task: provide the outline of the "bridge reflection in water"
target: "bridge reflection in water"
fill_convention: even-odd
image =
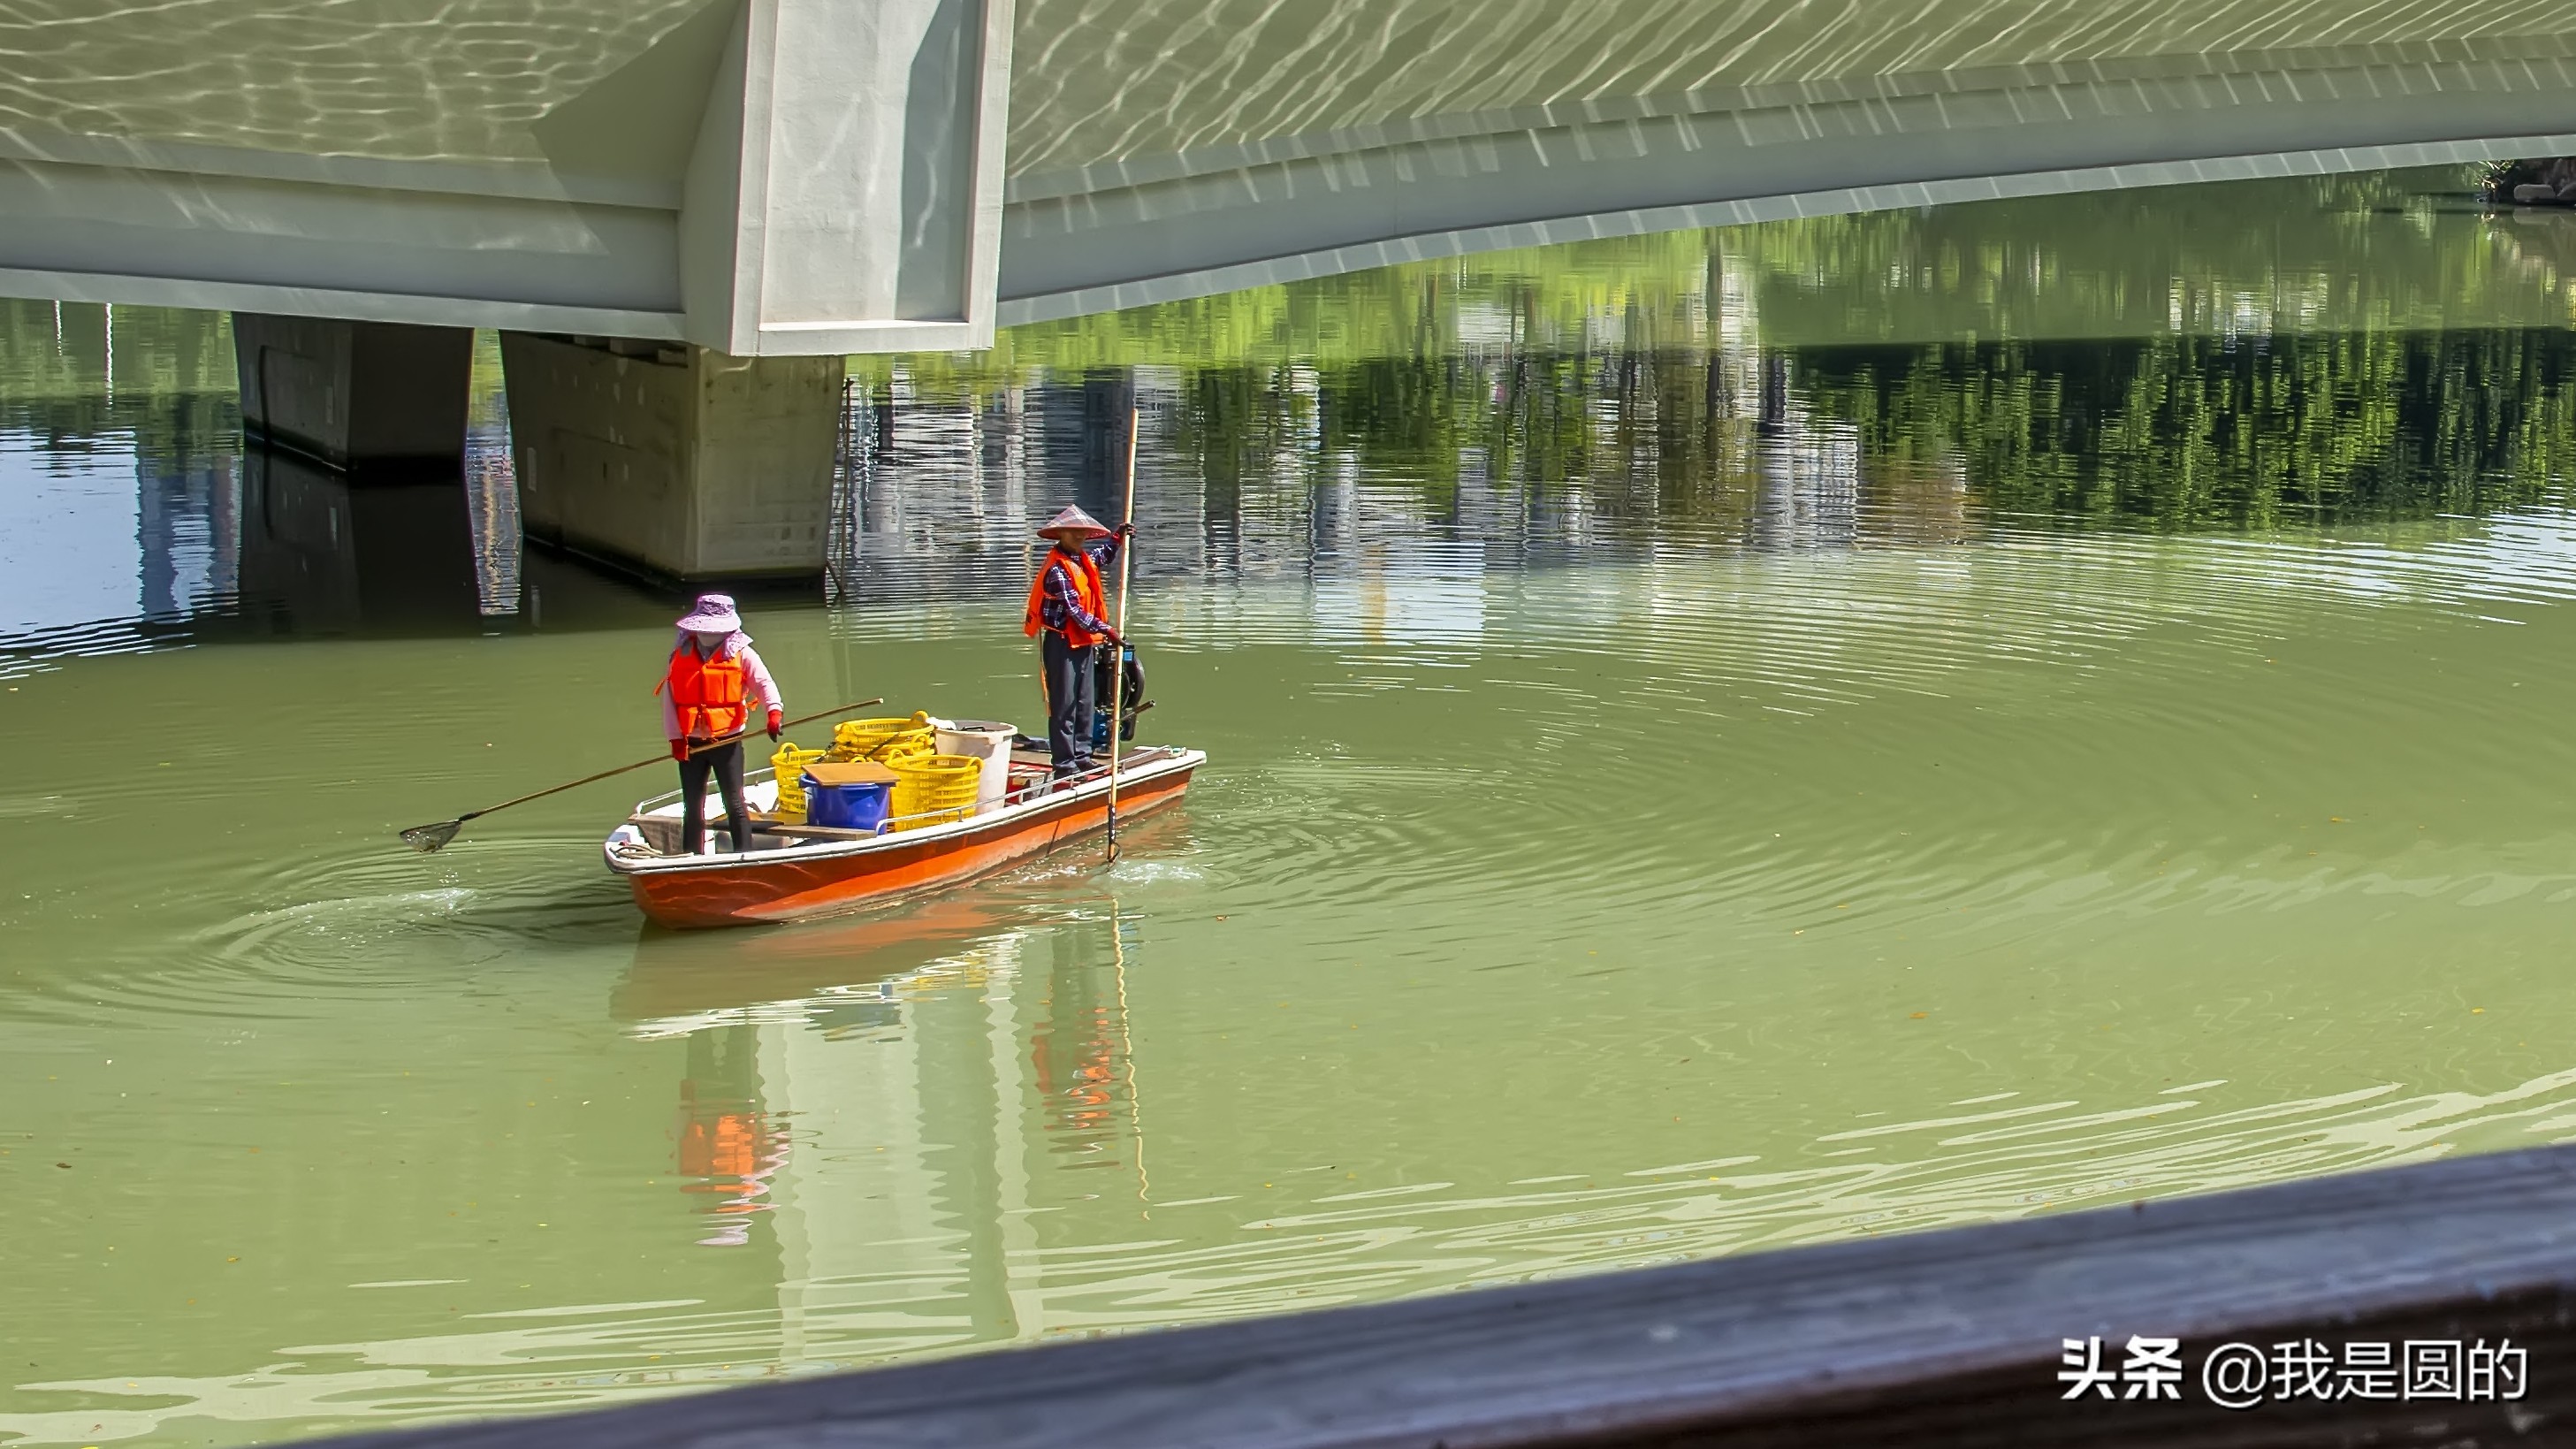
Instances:
[[[1424,264],[1006,333],[992,355],[925,355],[867,363],[849,387],[824,593],[838,603],[1011,595],[1028,576],[1032,523],[1069,500],[1114,515],[1124,417],[1140,407],[1140,568],[1154,577],[1312,578],[1327,611],[1390,593],[1431,600],[1444,578],[1598,555],[1958,542],[1995,517],[2072,514],[2167,530],[2477,509],[2516,496],[2563,450],[2567,353],[2559,218],[2492,219],[2466,199],[2464,172],[2436,171],[1817,219]],[[478,352],[464,478],[439,484],[356,483],[241,446],[221,316],[18,302],[1,305],[0,425],[59,474],[43,505],[87,518],[78,568],[29,552],[0,625],[17,659],[247,634],[450,631],[633,622],[667,600],[521,546],[498,355],[488,335]]]
[[[12,558],[15,590],[0,621],[16,655],[99,652],[196,637],[469,631],[520,609],[518,523],[498,402],[498,372],[487,360],[462,478],[355,478],[291,453],[245,444],[233,395],[231,348],[221,315],[22,301],[0,305],[7,370],[0,383],[0,458],[16,455],[52,477],[11,499],[20,557]],[[70,560],[55,552],[65,531],[94,542],[97,551]],[[75,575],[84,583],[67,596],[59,586]]]

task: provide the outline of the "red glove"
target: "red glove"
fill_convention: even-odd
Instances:
[[[783,714],[781,710],[772,707],[767,716],[767,735],[773,743],[781,737]]]
[[[674,739],[670,741],[672,757],[676,761],[685,762],[689,756],[688,740],[682,739]]]

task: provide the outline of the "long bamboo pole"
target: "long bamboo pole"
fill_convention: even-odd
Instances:
[[[671,756],[662,754],[521,796],[444,821],[415,827],[399,832],[400,840],[423,853],[435,852],[451,841],[466,822],[501,810],[557,794],[657,764]],[[881,696],[782,722],[781,730],[882,703]],[[751,732],[747,730],[723,739],[692,744],[686,752],[693,757],[745,741]]]
[[[1128,598],[1132,567],[1135,478],[1140,409],[1131,406],[1125,463],[1123,528],[1119,546],[1119,582],[1111,676],[1110,777],[1108,796],[1107,859],[1116,861],[1118,853],[1117,827],[1118,823],[1119,766],[1123,720],[1124,654],[1128,617]]]

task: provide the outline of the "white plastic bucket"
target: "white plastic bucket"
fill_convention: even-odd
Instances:
[[[1008,792],[1011,747],[1017,733],[1016,727],[1006,723],[979,721],[944,722],[936,731],[937,750],[942,754],[972,756],[981,760],[982,767],[978,782],[978,811],[993,808]]]

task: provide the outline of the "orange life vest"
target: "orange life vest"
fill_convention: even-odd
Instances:
[[[1105,594],[1097,561],[1086,548],[1069,558],[1060,551],[1051,548],[1029,591],[1024,626],[1025,635],[1034,637],[1049,626],[1044,623],[1042,609],[1046,596],[1046,581],[1049,570],[1063,568],[1071,585],[1073,602],[1095,619],[1106,618]],[[1060,631],[1070,647],[1081,648],[1099,642],[1099,637],[1068,616]]]
[[[748,719],[745,704],[747,670],[739,654],[727,655],[720,647],[713,658],[699,656],[694,643],[684,642],[673,651],[662,687],[670,695],[684,739],[712,739],[743,732]]]

